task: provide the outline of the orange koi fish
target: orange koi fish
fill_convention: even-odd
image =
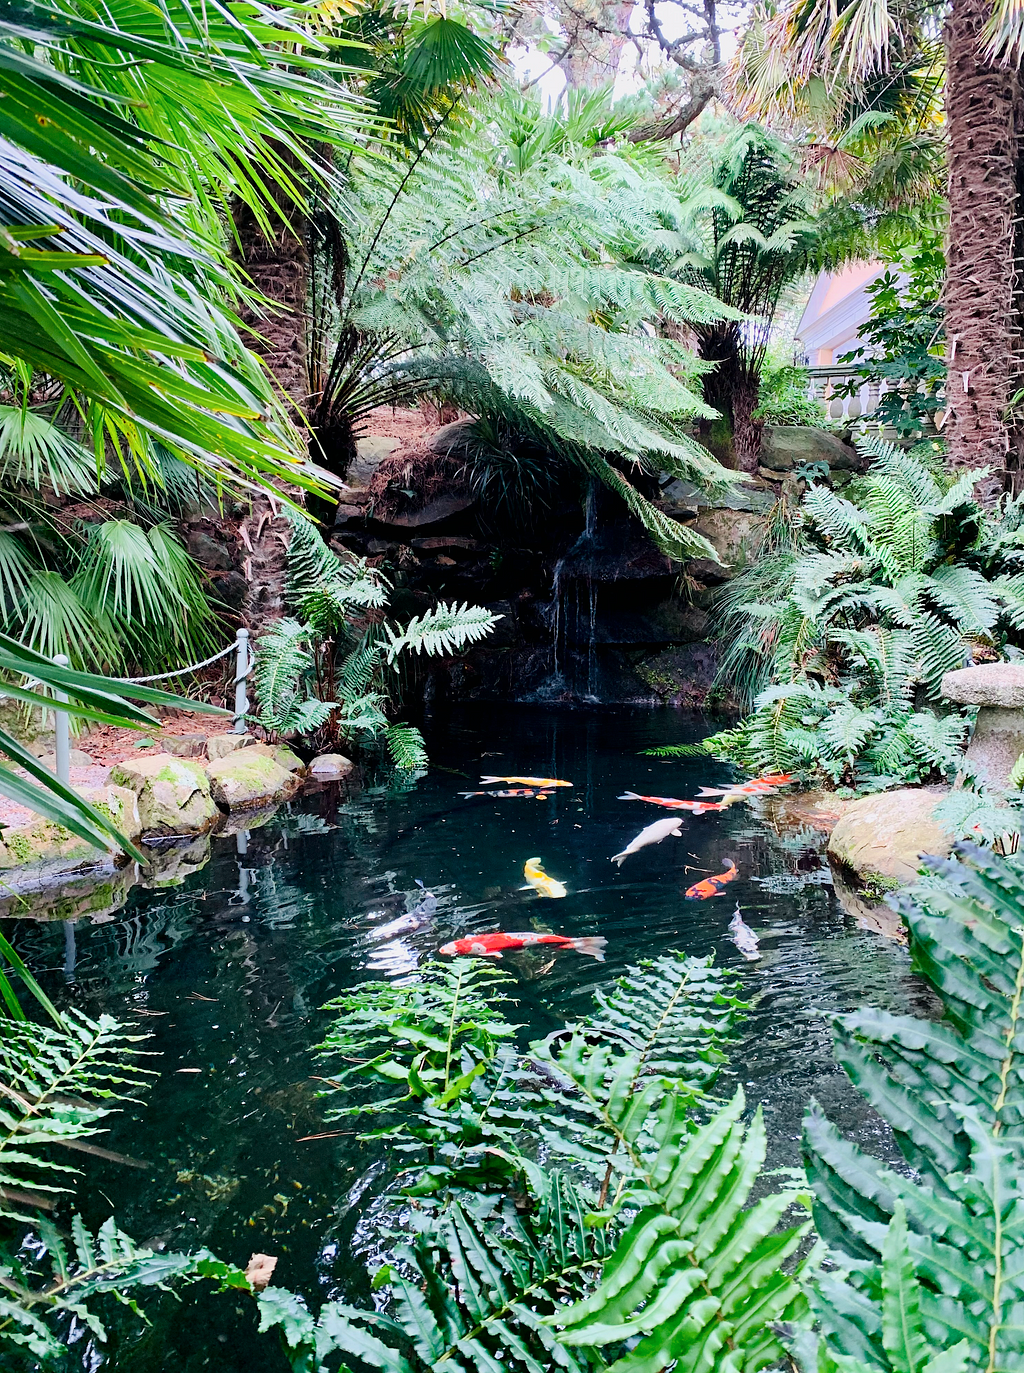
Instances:
[[[710,811],[717,811],[724,808],[721,804],[700,800],[688,800],[640,795],[632,792],[627,792],[616,798],[622,800],[638,800],[658,805],[667,808],[688,810],[697,815]]]
[[[546,790],[557,787],[572,787],[573,783],[557,779],[515,776],[498,777],[494,776],[485,776],[480,779],[482,787],[497,783],[506,783],[512,786],[518,786]]]
[[[723,873],[701,880],[687,889],[685,893],[685,900],[702,900],[711,898],[721,894],[726,884],[738,876],[739,870],[732,860],[728,860],[729,866]]]
[[[603,937],[571,938],[552,934],[531,932],[511,932],[472,936],[455,940],[441,947],[440,953],[447,956],[464,955],[476,955],[484,957],[501,958],[503,952],[539,945],[548,945],[575,950],[603,962],[607,940]]]

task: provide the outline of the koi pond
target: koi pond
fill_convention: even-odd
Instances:
[[[730,1053],[719,1094],[742,1081],[750,1104],[763,1103],[770,1139],[769,1167],[795,1165],[803,1106],[814,1095],[839,1124],[874,1152],[889,1152],[883,1128],[848,1085],[832,1058],[827,1015],[867,1002],[899,1011],[920,1010],[921,993],[902,946],[857,926],[835,900],[820,837],[807,829],[778,835],[747,804],[700,816],[682,813],[681,834],[610,863],[643,828],[670,813],[620,793],[684,797],[733,779],[730,768],[703,759],[659,761],[640,752],[655,745],[697,740],[710,730],[707,720],[669,710],[583,714],[501,706],[467,710],[427,731],[433,767],[415,780],[382,779],[348,798],[330,790],[301,798],[260,829],[215,840],[212,863],[167,890],[132,889],[126,907],[97,924],[6,920],[4,928],[57,1000],[133,1022],[149,1035],[159,1075],[139,1106],[118,1116],[104,1145],[135,1163],[88,1158],[77,1202],[90,1226],[111,1215],[140,1242],[175,1251],[204,1246],[243,1266],[253,1250],[280,1256],[274,1280],[316,1302],[325,1298],[366,1299],[364,1268],[353,1256],[373,1245],[367,1207],[401,1160],[355,1139],[356,1123],[325,1124],[312,1052],[330,1021],[320,1009],[329,998],[369,978],[416,978],[419,965],[448,941],[499,931],[537,931],[607,940],[603,964],[574,950],[543,945],[507,952],[499,965],[513,975],[524,1039],[536,1038],[588,1008],[591,991],[642,958],[677,948],[736,967],[754,1007]],[[139,1372],[286,1370],[274,1336],[257,1336],[253,1302],[195,1287],[176,1297],[144,1293],[149,1327],[126,1315],[119,1355],[107,1358],[85,1330],[72,1331],[72,1367]],[[540,798],[472,796],[482,775],[558,777],[573,783]],[[417,929],[376,939],[375,932],[422,901],[418,878],[438,897],[431,920]],[[523,887],[523,864],[534,855],[569,894],[550,901]],[[760,960],[748,961],[728,935],[735,904],[760,938]],[[740,873],[710,900],[684,900],[689,885],[727,869],[731,859]]]

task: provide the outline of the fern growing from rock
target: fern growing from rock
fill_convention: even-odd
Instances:
[[[724,595],[722,682],[745,695],[754,709],[740,725],[707,741],[708,750],[760,771],[786,770],[825,785],[869,789],[938,779],[959,766],[968,718],[941,705],[938,692],[944,673],[966,665],[975,653],[992,659],[1017,637],[1024,622],[1019,502],[1005,500],[993,511],[983,511],[972,495],[974,476],[946,477],[925,450],[906,452],[874,437],[859,445],[874,461],[867,475],[850,486],[850,500],[821,485],[810,485],[794,521],[777,522],[785,532],[781,547],[736,579]]]

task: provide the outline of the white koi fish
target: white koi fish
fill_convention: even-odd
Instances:
[[[621,867],[625,857],[637,852],[643,847],[661,842],[670,835],[678,837],[681,833],[682,821],[679,817],[670,817],[655,822],[643,829],[627,846],[622,852],[612,856],[611,861]]]

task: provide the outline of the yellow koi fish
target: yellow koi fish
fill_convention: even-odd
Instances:
[[[567,889],[564,884],[552,878],[545,873],[541,865],[542,860],[539,856],[527,860],[524,867],[524,876],[527,884],[522,890],[535,890],[540,896],[550,898],[562,898],[567,896]]]

